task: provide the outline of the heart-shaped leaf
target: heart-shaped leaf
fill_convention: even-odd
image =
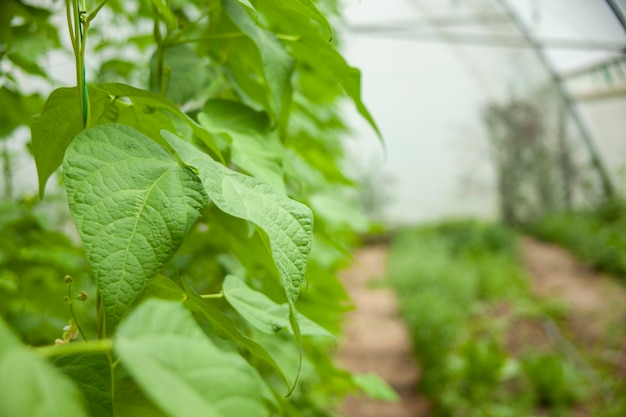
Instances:
[[[164,137],[185,163],[196,168],[209,197],[219,209],[230,215],[253,222],[266,234],[269,241],[269,247],[283,282],[289,302],[293,303],[298,298],[301,286],[305,278],[307,258],[311,248],[313,225],[312,213],[308,207],[285,196],[259,180],[236,172],[215,161],[197,148],[167,131],[161,131]]]
[[[189,230],[206,206],[207,198],[201,182],[189,167],[181,166],[173,156],[146,136],[127,126],[111,124],[98,126],[81,132],[67,149],[64,162],[64,177],[70,209],[82,240],[102,298],[108,333],[112,332],[131,303],[151,279],[155,277],[177,250]]]

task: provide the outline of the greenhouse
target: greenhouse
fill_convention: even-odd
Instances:
[[[626,3],[622,0],[174,0],[4,0],[0,2],[0,246],[0,417],[32,416],[97,417],[544,417],[626,417]]]

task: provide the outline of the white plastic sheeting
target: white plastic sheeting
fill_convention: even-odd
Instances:
[[[359,172],[367,174],[373,188],[385,201],[385,219],[392,223],[404,223],[454,217],[474,217],[493,218],[497,216],[497,195],[489,145],[481,114],[485,105],[533,95],[533,90],[550,83],[550,74],[520,29],[519,23],[539,42],[549,64],[560,77],[615,57],[623,61],[626,33],[606,1],[569,0],[351,0],[345,2],[343,27],[341,31],[344,52],[350,62],[362,70],[364,99],[382,129],[387,146],[386,157],[378,144],[374,134],[353,112],[348,111],[357,135],[348,143]],[[563,82],[567,92],[576,99],[576,111],[590,132],[617,189],[626,192],[626,95],[620,90],[626,83],[626,74],[619,75],[623,65],[609,70],[586,71]],[[568,122],[570,136],[579,137],[575,123]],[[577,138],[581,154],[588,155],[584,143]],[[613,0],[626,12],[624,0]],[[514,19],[507,15],[512,10]]]

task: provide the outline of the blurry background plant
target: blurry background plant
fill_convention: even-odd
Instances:
[[[594,352],[580,353],[568,343],[554,322],[561,322],[566,315],[561,308],[533,297],[520,259],[517,234],[506,226],[465,221],[454,221],[400,231],[393,242],[389,262],[389,278],[399,297],[401,312],[409,327],[416,356],[423,372],[419,382],[419,390],[433,401],[433,416],[526,416],[537,415],[566,416],[583,409],[590,415],[620,416],[626,406],[626,402],[616,399],[626,390],[617,369],[609,370],[611,362],[605,359],[598,360]],[[533,333],[523,332],[524,326],[550,329]]]
[[[551,213],[531,223],[528,230],[539,238],[556,243],[568,249],[589,266],[612,273],[623,278],[626,274],[626,206],[622,199],[614,198],[603,203],[594,208],[574,212],[558,213]]]

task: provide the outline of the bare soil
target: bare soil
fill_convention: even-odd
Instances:
[[[348,314],[345,327],[345,338],[339,348],[338,359],[340,365],[353,372],[360,373],[375,372],[394,388],[400,397],[399,403],[387,403],[360,397],[348,397],[343,406],[342,413],[345,417],[427,417],[429,409],[428,402],[417,394],[416,386],[419,375],[419,371],[413,359],[409,332],[397,311],[397,298],[391,289],[372,287],[371,283],[382,277],[385,272],[387,257],[387,247],[383,245],[367,246],[356,253],[354,265],[342,274],[342,279],[355,305],[355,310]]]
[[[348,315],[345,326],[345,338],[340,345],[338,356],[339,363],[348,370],[358,373],[376,372],[398,392],[401,400],[397,403],[384,403],[360,397],[348,397],[341,410],[344,417],[425,417],[429,415],[429,402],[417,394],[416,387],[420,372],[413,358],[410,338],[407,328],[397,312],[397,300],[392,290],[370,285],[384,275],[388,250],[386,245],[372,245],[356,252],[354,265],[342,273],[342,279],[355,304],[355,310]],[[615,364],[615,369],[626,377],[626,287],[613,278],[583,266],[563,249],[528,238],[522,238],[522,256],[530,276],[534,296],[541,300],[557,301],[565,306],[566,318],[562,328],[574,344],[607,356],[609,361]],[[529,321],[524,321],[516,324],[514,345],[549,343],[545,326]]]
[[[603,359],[613,363],[626,378],[626,286],[616,278],[599,272],[583,265],[567,252],[559,247],[524,237],[522,241],[523,259],[532,281],[532,291],[538,299],[557,301],[563,304],[566,309],[565,323],[562,327],[574,344],[587,351],[601,355]]]

